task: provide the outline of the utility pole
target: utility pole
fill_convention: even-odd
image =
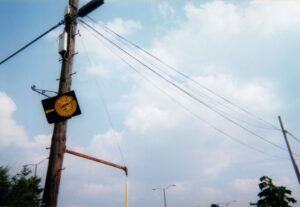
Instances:
[[[65,29],[65,34],[67,35],[66,46],[66,51],[62,55],[62,62],[60,80],[59,84],[58,95],[60,95],[70,91],[71,89],[72,77],[73,57],[75,54],[75,39],[77,27],[77,17],[84,17],[95,9],[103,4],[105,2],[102,0],[92,0],[78,10],[78,0],[69,0],[69,5],[64,17]],[[66,140],[67,124],[67,120],[60,121],[55,123],[51,142],[50,153],[45,185],[43,197],[42,202],[42,207],[56,207],[58,198],[59,189],[61,174],[63,163],[64,154],[66,150]]]
[[[48,167],[46,179],[44,192],[42,202],[42,206],[47,207],[53,207],[57,206],[57,204],[59,189],[61,174],[63,163],[64,154],[66,147],[67,120],[55,123],[52,137],[50,151]],[[61,73],[60,78],[59,84],[58,95],[68,92],[71,88],[71,81],[73,62],[73,58],[75,51],[75,35],[77,27],[76,19],[78,4],[78,0],[69,0],[69,12],[66,13],[64,18],[65,24],[65,31],[67,35],[67,49],[62,59]]]
[[[288,132],[285,130],[280,116],[278,116],[278,117],[282,131],[284,137],[288,150],[293,166],[298,180],[300,186],[300,174],[299,169],[296,162],[291,150],[291,148],[288,141],[286,133]]]

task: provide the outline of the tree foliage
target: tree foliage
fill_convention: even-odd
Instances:
[[[217,204],[211,204],[211,206],[209,207],[219,207],[219,205]]]
[[[40,186],[41,179],[31,175],[31,171],[25,166],[21,171],[21,172],[12,177],[9,176],[9,171],[7,167],[0,167],[0,206],[17,206],[32,207],[39,206],[41,199],[41,194],[43,190]]]
[[[277,206],[284,207],[291,207],[290,203],[291,204],[296,203],[296,201],[291,195],[292,192],[285,187],[283,186],[277,186],[273,184],[272,179],[266,176],[261,176],[259,185],[260,191],[258,194],[259,200],[255,203],[251,203],[251,205],[255,205],[258,207],[279,207]]]

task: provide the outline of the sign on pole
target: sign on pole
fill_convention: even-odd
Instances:
[[[76,96],[74,91],[71,91],[57,96],[42,100],[42,103],[47,120],[49,124],[54,123],[55,123],[66,120],[74,116],[81,114],[81,111],[78,104]]]

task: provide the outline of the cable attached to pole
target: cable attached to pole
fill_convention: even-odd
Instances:
[[[193,115],[193,116],[206,124],[214,129],[218,132],[224,135],[234,141],[242,145],[262,154],[278,159],[285,159],[285,158],[270,154],[264,151],[252,146],[245,143],[236,138],[231,135],[220,129],[214,125],[208,122],[197,114],[195,113],[187,107],[185,106],[174,98],[174,97],[164,90],[160,88],[153,82],[148,78],[138,71],[135,67],[122,57],[115,52],[104,42],[97,36],[93,33],[86,27],[82,23],[83,28],[85,29],[93,35],[97,39],[105,45],[110,52],[115,55],[123,61],[126,65],[140,76],[143,78],[151,85],[155,88],[159,90],[160,92],[168,97],[174,102],[180,106],[186,111]]]
[[[283,151],[287,151],[285,148],[275,143],[270,141],[262,136],[251,130],[246,127],[233,119],[228,117],[213,107],[197,97],[193,94],[182,87],[173,82],[156,71],[141,60],[137,58],[126,50],[111,40],[93,27],[84,21],[80,19],[79,21],[84,25],[92,30],[98,35],[100,36],[104,39],[129,57],[136,61],[137,62],[157,76],[181,92],[200,104],[204,106],[213,112],[217,114],[229,122],[237,126],[252,135],[258,138],[267,143],[272,145],[277,148]],[[300,155],[295,153],[295,155],[300,156]]]
[[[64,20],[61,21],[57,24],[45,32],[40,35],[30,42],[12,54],[0,62],[0,65],[4,63],[22,51],[34,43],[47,34],[61,25],[64,24]]]

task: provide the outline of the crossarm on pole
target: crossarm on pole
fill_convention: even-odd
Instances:
[[[128,175],[128,170],[126,166],[123,166],[110,162],[100,159],[89,156],[81,153],[66,149],[65,152],[79,157],[87,159],[93,161],[116,168],[120,169],[124,171],[126,176]]]

